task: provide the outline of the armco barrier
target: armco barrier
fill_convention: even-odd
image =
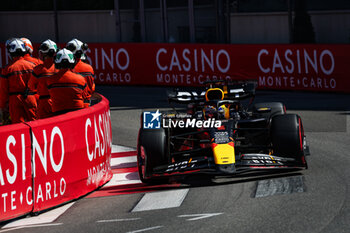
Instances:
[[[0,196],[1,200],[0,221],[9,219],[32,212],[42,211],[46,209],[80,197],[94,190],[111,179],[112,175],[110,163],[111,155],[112,135],[108,100],[102,97],[99,103],[89,108],[50,118],[11,126],[0,127],[1,142],[0,171]]]
[[[275,44],[263,45],[204,44],[144,43],[104,43],[102,44],[89,44],[87,55],[88,62],[94,67],[96,75],[96,83],[112,85],[142,85],[197,86],[208,80],[225,79],[229,80],[240,79],[258,79],[259,88],[286,90],[320,91],[335,92],[350,92],[350,79],[348,79],[348,62],[350,58],[350,44],[334,45],[313,45],[309,44],[301,45]],[[9,60],[2,45],[0,49],[0,66],[4,66]]]

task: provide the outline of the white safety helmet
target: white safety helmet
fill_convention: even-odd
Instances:
[[[71,51],[72,51],[76,58],[86,59],[85,58],[85,52],[87,51],[88,47],[89,46],[85,43],[84,43],[77,39],[73,39],[67,43],[66,48]]]
[[[26,38],[20,38],[21,42],[22,40],[25,45],[27,52],[31,54],[33,53],[33,48],[32,44],[30,40]]]
[[[17,38],[8,38],[10,39],[6,40],[5,45],[6,49],[10,43],[11,42],[15,39]]]
[[[53,41],[49,39],[48,39],[41,43],[41,44],[39,48],[39,52],[42,54],[44,54],[50,57],[53,57],[56,53],[58,49],[57,46],[57,44]]]
[[[18,39],[11,39],[13,40],[9,41],[6,47],[11,56],[14,57],[19,56],[23,56],[26,52],[25,44],[20,40]]]
[[[56,55],[54,62],[57,69],[69,68],[73,68],[75,63],[75,61],[73,53],[67,49],[63,48],[64,49],[59,50]]]

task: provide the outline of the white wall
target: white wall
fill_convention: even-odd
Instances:
[[[231,43],[289,43],[288,26],[288,17],[286,12],[280,13],[231,13]],[[116,18],[113,11],[63,11],[58,13],[59,30],[59,34],[61,42],[65,42],[74,37],[78,38],[85,42],[116,42],[117,37],[116,30]],[[27,37],[34,42],[41,42],[48,38],[55,39],[54,24],[54,16],[53,12],[0,12],[0,42],[4,42],[10,37]],[[317,43],[350,43],[350,11],[329,11],[327,12],[310,12],[312,22],[314,27]],[[168,33],[174,43],[179,41],[179,27],[188,27],[188,15],[187,8],[173,8],[168,10]],[[146,23],[146,37],[148,42],[162,42],[160,13],[158,9],[147,9],[145,13]],[[195,24],[199,27],[215,27],[216,23],[216,17],[214,9],[204,7],[195,9]],[[121,19],[122,41],[127,42],[132,41],[133,33],[133,11],[126,10],[121,12]]]
[[[334,12],[311,12],[311,18],[314,28],[317,43],[350,43],[350,11],[341,11],[343,12],[336,11],[338,12],[332,11]]]
[[[13,37],[26,37],[38,42],[42,41],[49,38],[54,39],[55,37],[54,30],[54,14],[51,12],[0,12],[0,41],[5,42],[8,38]]]
[[[116,42],[115,15],[110,13],[112,11],[63,11],[58,13],[59,35],[61,42],[66,42],[75,37],[87,42]],[[49,38],[54,40],[55,38],[54,16],[53,12],[0,12],[0,41],[3,42],[12,37],[26,37],[32,40],[32,42],[41,42]]]
[[[59,35],[61,41],[68,41],[75,37],[85,42],[115,42],[117,38],[116,23],[116,18],[112,11],[86,11],[82,12],[76,11],[67,11],[65,12],[60,12],[58,16],[59,28]]]
[[[260,43],[264,44],[269,43],[289,43],[288,19],[288,15],[284,13],[252,13],[248,14],[244,13],[235,13],[231,15],[231,43],[240,43],[249,44]]]
[[[288,16],[287,12],[282,12],[278,13],[231,13],[231,43],[289,43],[288,26]],[[309,12],[314,29],[317,43],[350,43],[350,11],[326,11],[321,12]]]

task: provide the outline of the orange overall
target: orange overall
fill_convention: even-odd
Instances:
[[[38,104],[37,114],[39,119],[47,118],[53,116],[52,109],[52,100],[51,100],[47,86],[47,82],[48,78],[52,77],[57,71],[53,63],[53,59],[48,58],[46,59],[45,59],[44,63],[39,65],[34,68],[33,75],[30,79],[28,85],[31,90],[37,90],[37,94],[39,95]]]
[[[86,93],[84,97],[84,104],[85,108],[89,107],[90,105],[90,101],[91,97],[95,90],[94,75],[94,71],[91,65],[88,64],[84,62],[79,59],[79,60],[72,71],[81,75],[85,78],[87,85]]]
[[[28,52],[27,54],[26,54],[23,56],[25,60],[30,62],[34,64],[36,65],[34,66],[36,66],[43,63],[42,60],[39,59],[31,56]],[[35,94],[36,100],[38,103],[39,99],[39,95],[37,94]],[[35,91],[37,90],[32,90]]]
[[[25,60],[33,63],[36,65],[42,64],[43,63],[40,59],[32,57],[32,56],[29,55],[31,54],[25,54],[23,57]]]
[[[6,108],[6,102],[9,101],[9,110],[12,122],[12,123],[16,123],[35,120],[36,118],[36,112],[37,104],[36,99],[34,95],[35,94],[28,86],[28,81],[32,75],[33,69],[35,65],[27,61],[22,57],[17,57],[13,59],[13,63],[6,67],[2,70],[2,74],[0,80],[0,108]]]
[[[75,110],[84,108],[84,101],[83,97],[87,85],[84,77],[78,74],[74,73],[69,69],[60,69],[56,74],[51,77],[47,79],[48,89],[50,96],[52,100],[52,110],[55,115]]]

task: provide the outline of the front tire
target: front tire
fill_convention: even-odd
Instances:
[[[277,115],[272,118],[271,127],[271,140],[273,148],[274,155],[282,157],[290,158],[294,158],[299,162],[301,162],[306,165],[304,154],[304,132],[301,119],[298,115],[294,114],[286,114],[282,115]]]
[[[143,183],[153,183],[159,180],[152,177],[153,175],[153,169],[158,166],[168,164],[169,161],[166,131],[163,128],[159,129],[143,129],[141,128],[139,132],[138,144],[137,151],[137,162],[140,179]]]

